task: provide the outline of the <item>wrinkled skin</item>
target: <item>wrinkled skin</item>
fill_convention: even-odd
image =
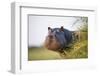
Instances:
[[[64,27],[58,28],[53,28],[53,29],[49,27],[48,28],[48,34],[45,40],[45,47],[50,50],[62,53],[64,53],[64,51],[63,51],[72,40],[72,33],[69,31],[63,28]]]

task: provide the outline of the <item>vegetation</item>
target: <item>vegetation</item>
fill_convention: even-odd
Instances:
[[[68,49],[64,50],[66,54],[66,56],[61,55],[63,59],[64,58],[68,59],[81,58],[87,58],[88,56],[88,52],[87,43],[88,45],[87,40],[82,40],[84,41],[80,40],[82,41],[76,42],[70,47],[72,48],[66,48]]]

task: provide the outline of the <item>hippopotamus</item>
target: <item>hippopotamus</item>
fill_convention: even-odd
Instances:
[[[71,42],[72,44],[73,38],[73,32],[67,29],[66,29],[62,26],[59,28],[54,28],[48,27],[48,35],[46,36],[45,43],[45,47],[50,50],[60,52],[60,53],[65,52],[63,50],[68,47]]]

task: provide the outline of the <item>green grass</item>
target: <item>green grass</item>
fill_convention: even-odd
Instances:
[[[77,42],[70,48],[69,48],[65,50],[64,50],[66,54],[66,56],[64,56],[64,58],[69,59],[82,58],[88,58],[88,52],[87,45],[87,41],[85,40],[86,41]]]
[[[29,61],[36,60],[48,60],[63,59],[75,59],[84,58],[88,58],[88,50],[87,46],[88,46],[87,36],[87,32],[81,32],[81,37],[80,41],[77,41],[72,44],[70,48],[66,48],[64,51],[66,55],[60,54],[60,53],[49,50],[44,47],[33,47],[28,49],[28,59]]]
[[[47,49],[42,47],[36,48],[32,47],[34,48],[29,48],[28,51],[28,60],[31,60],[29,61],[34,60],[46,60],[57,59],[61,59],[60,55],[56,52],[50,51],[52,50],[47,50]]]

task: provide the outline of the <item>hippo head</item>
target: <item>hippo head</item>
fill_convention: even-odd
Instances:
[[[60,44],[63,44],[65,39],[63,34],[64,34],[63,30],[64,30],[63,26],[60,28],[54,28],[48,27],[48,34],[45,41],[45,47],[49,49],[50,50],[56,50],[60,49],[62,45]]]
[[[63,32],[63,26],[60,28],[54,28],[48,27],[48,36],[50,39],[54,38],[58,35],[63,34],[60,32]]]

